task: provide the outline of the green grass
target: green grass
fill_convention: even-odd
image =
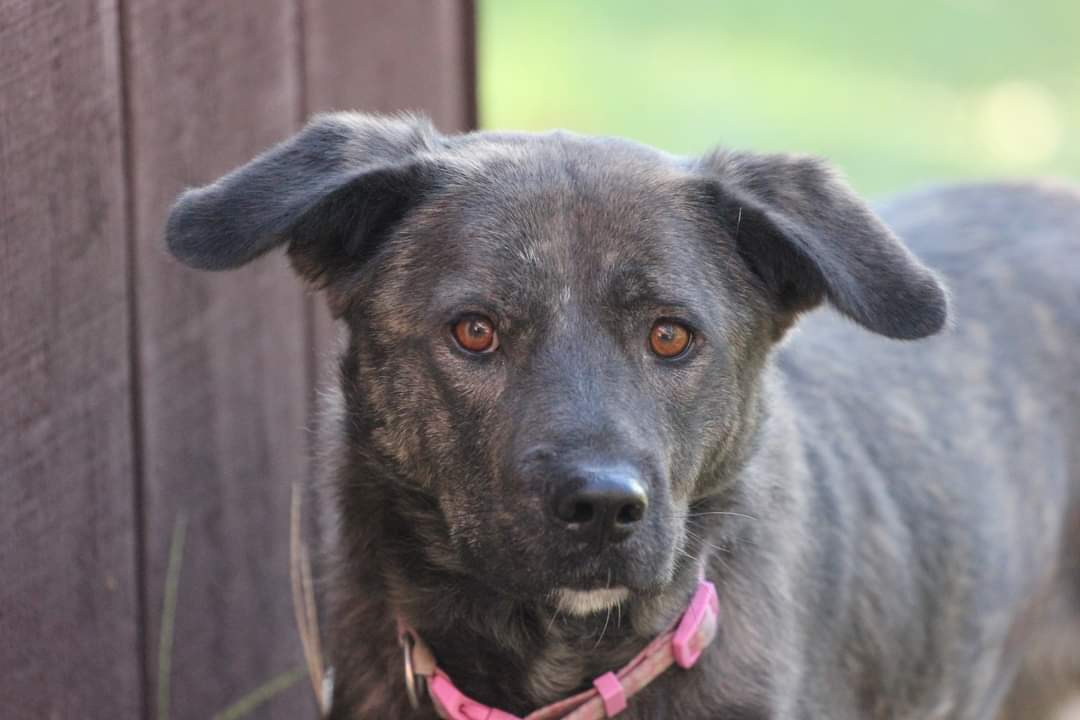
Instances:
[[[169,549],[169,557],[165,582],[158,648],[158,673],[156,715],[156,720],[169,720],[171,701],[171,677],[176,611],[186,535],[187,516],[181,511],[175,519]]]
[[[900,4],[830,0],[767,3],[756,0],[545,0],[482,0],[479,12],[480,121],[484,127],[531,129],[564,127],[581,132],[627,136],[679,153],[696,153],[716,145],[755,149],[811,152],[832,158],[863,192],[876,193],[944,179],[1044,175],[1080,178],[1080,3],[1073,0],[1024,3],[1001,0],[910,1]]]
[[[172,663],[180,581],[185,549],[187,521],[186,513],[181,511],[175,519],[169,547],[168,562],[163,596],[162,615],[158,646],[157,678],[156,720],[168,720],[170,716]],[[306,665],[301,665],[269,680],[223,710],[213,715],[213,720],[238,720],[250,716],[263,705],[307,676],[309,671]]]
[[[309,676],[307,666],[303,664],[270,680],[227,708],[215,714],[211,720],[238,720],[249,717],[257,710],[283,692]]]

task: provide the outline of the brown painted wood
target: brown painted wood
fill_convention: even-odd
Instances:
[[[476,109],[473,35],[474,9],[470,0],[302,0],[305,56],[305,109],[308,114],[332,110],[359,110],[371,112],[421,111],[431,116],[440,129],[447,132],[471,129],[475,125]],[[325,367],[333,350],[335,330],[323,303],[317,301],[314,311],[314,345],[317,350],[316,367]]]
[[[341,0],[303,0],[304,11],[306,95],[308,113],[341,108],[383,112],[407,109],[425,111],[445,130],[465,130],[473,116],[465,70],[470,51],[466,46],[472,4],[458,0],[367,0],[358,3]]]
[[[85,717],[135,718],[141,715],[134,507],[133,444],[130,417],[129,321],[118,34],[115,3],[24,2],[0,0],[0,490],[0,716],[8,720]]]
[[[146,592],[148,619],[147,665],[152,698],[156,697],[157,655],[170,534],[178,516],[187,518],[186,541],[178,592],[171,679],[171,718],[206,718],[275,676],[300,666],[302,657],[293,621],[288,575],[288,528],[290,485],[307,477],[305,302],[302,289],[278,252],[238,272],[209,275],[186,270],[165,255],[161,232],[169,205],[183,187],[208,182],[295,130],[300,112],[300,62],[297,8],[289,0],[213,3],[197,0],[128,0],[125,21],[129,42],[125,62],[130,89],[139,340],[143,404]],[[310,688],[304,679],[255,712],[259,718],[304,718],[315,714]]]
[[[471,2],[308,0],[213,4],[192,0],[109,0],[82,8],[58,1],[0,0],[0,403],[0,465],[6,498],[0,507],[0,713],[6,717],[154,717],[165,579],[171,533],[179,517],[187,523],[170,664],[171,718],[204,718],[302,662],[289,599],[287,549],[290,482],[307,478],[306,400],[313,364],[312,342],[326,337],[310,318],[311,305],[279,254],[233,274],[209,276],[185,270],[169,259],[160,244],[166,208],[182,187],[211,180],[297,128],[300,118],[316,108],[422,109],[448,131],[472,125]],[[257,711],[257,717],[313,717],[310,691],[303,680]]]

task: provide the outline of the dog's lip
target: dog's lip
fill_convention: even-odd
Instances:
[[[585,589],[577,589],[565,587],[560,587],[553,591],[551,596],[557,607],[571,615],[584,616],[609,609],[624,602],[630,595],[630,590],[624,586]]]

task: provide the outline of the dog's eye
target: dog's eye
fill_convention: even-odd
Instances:
[[[653,353],[662,358],[669,359],[677,358],[685,353],[690,346],[693,338],[693,332],[686,326],[673,320],[661,319],[653,324],[649,338],[649,344]]]
[[[459,319],[454,325],[452,329],[455,340],[463,349],[473,353],[489,353],[498,348],[498,338],[492,321],[487,317],[480,315],[468,315]]]

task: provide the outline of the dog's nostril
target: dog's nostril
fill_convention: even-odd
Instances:
[[[559,498],[555,510],[556,517],[565,523],[572,524],[586,524],[592,521],[597,511],[595,504],[595,499],[578,493],[570,493]]]
[[[619,511],[616,517],[616,523],[624,525],[632,524],[641,520],[644,514],[645,507],[645,503],[636,500],[624,505]]]
[[[576,523],[584,523],[588,522],[592,519],[594,512],[593,507],[590,503],[584,502],[577,502],[573,504],[572,511],[569,518],[569,522]]]

